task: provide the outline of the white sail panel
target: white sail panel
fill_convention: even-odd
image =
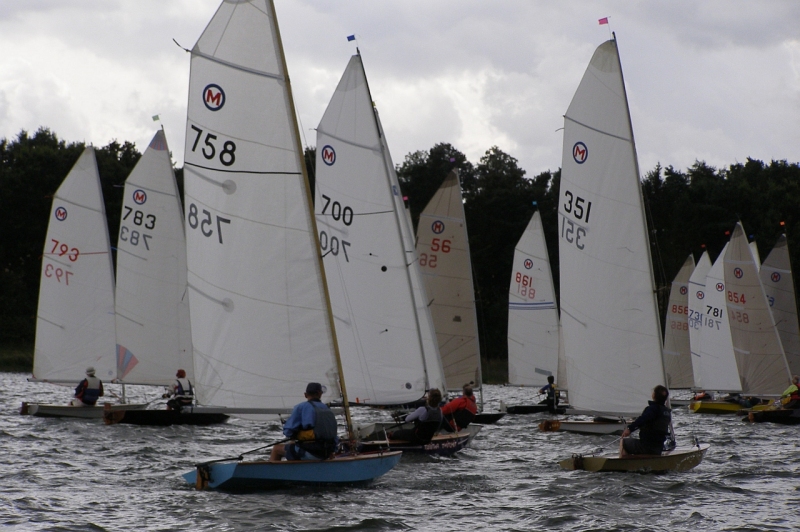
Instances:
[[[508,329],[508,378],[510,384],[534,386],[545,386],[549,375],[556,376],[558,369],[559,337],[559,324],[552,276],[541,218],[538,209],[533,215],[516,246],[513,260],[509,292]]]
[[[741,391],[741,381],[734,351],[726,304],[726,286],[724,276],[724,257],[729,245],[727,243],[706,275],[705,286],[700,304],[701,331],[700,336],[700,348],[696,351],[693,346],[693,363],[695,370],[695,387],[706,390],[737,392]]]
[[[689,316],[689,280],[695,268],[694,257],[690,254],[685,261],[671,285],[666,318],[663,353],[665,370],[668,388],[692,388],[694,384],[692,369],[688,320]]]
[[[306,382],[316,380],[327,386],[330,400],[339,397],[334,344],[325,295],[312,212],[286,72],[272,4],[269,0],[224,1],[192,51],[185,153],[185,202],[189,293],[196,379],[201,402],[213,405],[289,409],[302,399]]]
[[[688,284],[688,300],[689,314],[688,321],[694,386],[701,387],[701,379],[699,357],[701,356],[703,317],[705,310],[704,302],[705,296],[705,283],[706,277],[712,265],[707,251],[704,251],[697,263],[690,277]]]
[[[76,384],[85,377],[84,371],[89,365],[95,368],[97,377],[108,380],[116,377],[114,317],[114,282],[106,215],[94,149],[88,146],[83,152],[54,196],[43,254],[37,318],[33,373],[34,378],[46,380],[73,380]]]
[[[661,336],[636,154],[616,42],[611,40],[598,47],[565,116],[564,142],[559,207],[561,317],[571,405],[579,409],[622,414],[640,413],[643,400],[650,398],[654,385],[665,384],[662,361]]]
[[[170,385],[178,368],[184,369],[189,379],[194,382],[188,295],[186,291],[186,247],[182,208],[164,131],[159,130],[126,181],[124,192],[117,252],[116,315],[117,354],[117,378],[125,382],[158,385]]]
[[[759,270],[759,276],[765,291],[781,340],[790,370],[794,374],[800,374],[800,331],[798,325],[798,317],[794,282],[786,235],[781,235]]]
[[[416,248],[430,306],[446,383],[447,389],[459,389],[466,383],[480,379],[480,355],[474,289],[467,231],[460,185],[457,170],[452,170],[421,213],[418,224]]]
[[[404,222],[405,212],[397,209],[394,197],[399,191],[393,188],[386,164],[373,106],[360,56],[353,55],[317,129],[316,179],[315,184],[317,224],[343,369],[347,376],[349,401],[386,405],[408,403],[422,398],[426,390],[425,369],[415,307],[400,224]]]
[[[758,250],[757,243],[754,241],[749,242],[749,247],[755,263],[757,271],[760,271],[761,265],[760,255]]]
[[[733,344],[742,384],[742,393],[753,394],[779,394],[784,390],[791,378],[780,338],[761,283],[756,266],[741,223],[737,223],[724,257],[724,275],[726,287],[726,300]]]

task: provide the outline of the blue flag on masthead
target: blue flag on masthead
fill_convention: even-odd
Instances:
[[[348,35],[347,38],[348,42],[353,41],[356,39],[355,35]]]

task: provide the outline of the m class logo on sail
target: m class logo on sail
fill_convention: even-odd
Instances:
[[[577,142],[573,147],[572,152],[574,161],[579,164],[583,164],[586,160],[588,156],[588,150],[586,146],[583,142]]]
[[[147,200],[147,196],[146,192],[140,189],[139,190],[135,190],[132,195],[134,202],[139,205],[143,205]]]
[[[336,159],[336,154],[334,149],[329,144],[323,147],[321,154],[322,160],[327,166],[331,166],[335,163]]]
[[[202,98],[205,105],[210,111],[218,111],[224,106],[226,99],[223,89],[218,84],[208,84],[203,90]]]
[[[64,207],[60,206],[59,207],[55,209],[54,215],[57,220],[60,221],[64,221],[67,217],[67,211]]]

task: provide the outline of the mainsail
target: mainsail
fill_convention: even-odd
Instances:
[[[555,377],[558,369],[559,339],[559,322],[551,270],[540,213],[536,210],[516,246],[513,260],[509,292],[508,323],[508,383],[519,385],[540,386],[547,384],[547,376],[551,375]],[[561,385],[560,379],[556,382]]]
[[[410,270],[418,267],[407,261],[402,225],[406,223],[406,215],[401,202],[396,201],[400,189],[393,185],[386,162],[385,141],[377,121],[360,55],[353,55],[317,129],[315,205],[319,236],[344,371],[347,377],[350,401],[383,405],[408,403],[422,398],[427,388],[423,343],[419,328]]]
[[[188,275],[195,374],[201,402],[220,406],[264,408],[288,411],[301,400],[307,382],[314,379],[327,387],[325,398],[340,398],[334,334],[330,320],[314,218],[284,58],[272,2],[265,0],[239,1],[224,0],[192,51],[185,154],[185,193]]]
[[[685,261],[672,283],[668,304],[664,337],[664,364],[668,388],[691,388],[694,384],[690,347],[689,326],[688,322],[689,314],[689,280],[695,268],[694,256],[690,254]]]
[[[117,250],[116,320],[117,354],[117,378],[126,383],[170,385],[177,369],[184,369],[189,379],[194,382],[188,295],[186,291],[186,247],[182,207],[164,132],[159,130],[126,181]]]
[[[758,274],[758,270],[741,223],[737,223],[724,257],[724,272],[727,309],[731,330],[731,335],[742,384],[743,393],[760,395],[779,394],[784,390],[791,377],[779,334]]]
[[[764,288],[782,343],[790,370],[794,374],[800,374],[800,331],[798,325],[798,317],[794,283],[786,235],[781,235],[759,270],[759,276]]]
[[[724,277],[724,258],[730,243],[727,243],[706,275],[700,309],[701,328],[699,349],[693,348],[693,364],[696,387],[705,390],[736,392],[741,391],[741,382],[734,352],[728,315],[726,308],[726,285]]]
[[[597,48],[565,116],[562,170],[559,198],[560,306],[571,405],[578,409],[621,414],[638,414],[655,385],[664,383],[660,327],[635,146],[616,41],[611,39]]]
[[[439,348],[447,389],[459,389],[468,382],[481,383],[481,364],[473,279],[466,224],[460,184],[457,171],[452,169],[421,213],[418,224],[416,246]]]
[[[87,366],[93,366],[100,379],[113,379],[116,375],[114,317],[114,282],[106,215],[94,149],[87,146],[56,192],[53,202],[43,254],[37,318],[33,373],[34,378],[40,380],[80,382]]]

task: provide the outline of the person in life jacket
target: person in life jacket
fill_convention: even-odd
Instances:
[[[443,420],[442,409],[438,406],[442,400],[442,394],[438,389],[433,388],[428,391],[428,397],[426,405],[419,407],[405,418],[405,422],[413,422],[415,426],[411,429],[401,429],[388,434],[390,440],[397,440],[410,442],[414,444],[428,444],[439,430]]]
[[[783,404],[783,408],[792,409],[800,408],[800,378],[795,374],[792,378],[792,384],[781,394],[781,403]]]
[[[548,384],[543,387],[539,390],[539,393],[546,393],[546,397],[544,402],[548,407],[548,411],[551,413],[555,413],[559,402],[559,394],[555,382],[554,376],[550,375],[547,378]]]
[[[171,384],[168,392],[163,396],[164,398],[173,397],[167,403],[167,410],[175,410],[179,412],[183,407],[192,405],[194,399],[193,386],[186,376],[185,370],[179,369],[176,374],[176,380]]]
[[[95,376],[95,368],[90,366],[86,370],[86,378],[81,381],[76,388],[74,397],[69,404],[72,406],[94,406],[100,396],[104,395],[103,385],[101,380]]]
[[[640,454],[659,455],[663,452],[664,443],[669,435],[671,422],[671,410],[665,405],[669,395],[667,388],[662,385],[657,385],[654,389],[652,395],[653,399],[643,411],[641,415],[623,431],[622,438],[620,442],[620,457]],[[637,429],[641,430],[639,439],[627,437]]]
[[[284,444],[277,444],[272,447],[270,461],[279,461],[284,457],[288,460],[320,460],[333,458],[335,452],[339,442],[337,434],[337,424],[335,416],[328,406],[321,402],[323,391],[321,383],[312,382],[307,385],[305,395],[307,401],[295,406],[290,416],[284,425],[283,432],[286,437],[295,440]]]
[[[465,428],[473,421],[477,413],[477,405],[471,384],[465,384],[462,389],[462,395],[444,405],[441,409],[445,422],[442,427],[447,430],[449,428],[456,432]]]

